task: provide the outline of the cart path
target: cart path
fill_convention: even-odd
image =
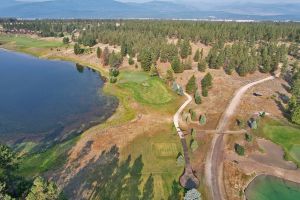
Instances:
[[[210,151],[207,156],[205,169],[205,173],[207,184],[211,192],[212,198],[214,200],[222,200],[226,199],[225,196],[224,186],[222,178],[223,155],[224,145],[223,137],[226,130],[226,127],[230,118],[235,112],[240,103],[240,100],[247,90],[255,85],[271,80],[275,79],[274,75],[257,81],[255,81],[243,86],[239,89],[237,91],[228,105],[219,122],[212,142]]]

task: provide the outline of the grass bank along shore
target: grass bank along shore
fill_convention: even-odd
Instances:
[[[105,122],[96,126],[91,128],[78,137],[64,143],[56,145],[45,151],[40,153],[25,156],[22,161],[19,173],[25,176],[30,177],[40,174],[49,176],[56,175],[68,174],[69,178],[76,175],[64,171],[65,166],[71,167],[77,174],[81,174],[82,169],[87,169],[92,158],[97,157],[104,151],[109,151],[113,145],[117,145],[119,149],[120,161],[126,161],[130,155],[132,161],[137,160],[141,157],[142,161],[140,174],[131,175],[140,180],[138,185],[140,192],[152,179],[152,192],[156,199],[167,199],[171,195],[182,195],[182,191],[179,187],[177,180],[183,170],[182,166],[177,166],[176,161],[176,157],[181,150],[180,142],[175,134],[172,133],[172,116],[175,112],[183,100],[171,91],[162,80],[157,77],[152,77],[147,73],[139,69],[120,68],[120,73],[117,84],[106,83],[103,88],[103,92],[108,95],[116,96],[119,100],[119,106],[116,112]],[[28,36],[0,35],[0,40],[1,48],[27,53],[44,59],[55,59],[74,62],[88,67],[101,73],[102,76],[109,77],[109,69],[102,66],[96,56],[96,49],[91,49],[92,53],[78,56],[73,53],[73,44],[65,45],[60,41],[54,38],[39,38],[35,36]],[[26,144],[21,144],[24,154],[31,151],[30,150],[35,144],[30,143]],[[66,187],[64,179],[58,180],[59,185],[74,190],[73,186],[69,184]],[[87,154],[82,156],[82,151],[85,149],[87,142],[92,144]],[[74,163],[78,161],[78,157],[82,158],[78,166],[74,167]]]

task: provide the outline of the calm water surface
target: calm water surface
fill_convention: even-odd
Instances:
[[[50,134],[63,126],[64,131],[75,129],[81,127],[82,123],[86,125],[92,122],[100,122],[112,115],[118,104],[116,98],[103,95],[101,89],[103,85],[103,81],[98,74],[87,68],[78,68],[74,63],[58,61],[52,61],[40,59],[27,55],[19,53],[2,50],[0,48],[0,139],[16,137],[17,136],[27,137],[39,136],[43,134]]]
[[[246,190],[246,196],[247,200],[300,200],[300,184],[284,180],[280,178],[275,177],[273,176],[261,175],[257,177],[251,182]]]

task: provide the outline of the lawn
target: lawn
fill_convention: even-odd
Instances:
[[[63,44],[62,42],[54,41],[49,41],[36,39],[25,36],[5,35],[0,35],[0,43],[13,43],[19,48],[53,48],[63,46]]]
[[[43,152],[25,156],[21,159],[20,164],[18,170],[18,174],[19,174],[26,177],[30,177],[41,174],[49,170],[54,170],[62,166],[66,161],[66,157],[69,150],[74,145],[77,140],[77,138],[68,141],[60,144],[58,144]]]
[[[160,107],[169,103],[170,103],[176,99],[176,97],[174,93],[169,89],[166,86],[158,77],[150,77],[147,73],[141,72],[122,72],[120,75],[117,85],[121,88],[123,88],[129,90],[132,94],[134,98],[137,102],[158,107]]]
[[[260,136],[262,136],[266,138],[283,147],[284,150],[286,154],[286,159],[291,160],[295,162],[299,165],[300,165],[300,128],[294,127],[287,125],[281,124],[280,122],[272,121],[267,119],[267,120],[262,121],[260,127],[257,131],[254,131]]]
[[[180,141],[177,135],[172,133],[172,128],[171,124],[166,124],[158,129],[154,129],[151,134],[146,134],[138,137],[130,143],[124,148],[121,149],[121,159],[126,159],[128,155],[131,155],[132,159],[133,160],[142,154],[143,165],[144,164],[142,172],[142,183],[144,183],[149,175],[152,174],[154,178],[154,199],[167,199],[172,192],[172,184],[174,180],[178,181],[179,178],[183,171],[183,167],[176,164],[176,158],[179,152],[182,152],[182,149]]]

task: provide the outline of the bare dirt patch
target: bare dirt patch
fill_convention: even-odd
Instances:
[[[270,141],[263,139],[257,139],[258,145],[262,148],[264,153],[258,152],[252,153],[249,157],[249,158],[254,160],[257,162],[263,163],[270,166],[274,166],[285,169],[289,169],[293,170],[297,169],[297,166],[293,163],[289,161],[284,160],[284,152],[281,147],[275,144]]]

